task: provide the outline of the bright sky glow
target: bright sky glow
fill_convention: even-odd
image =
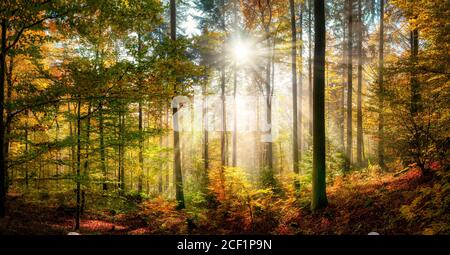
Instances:
[[[233,44],[232,51],[233,57],[235,62],[238,64],[244,63],[248,61],[250,57],[250,53],[251,53],[248,43],[242,41],[238,41]]]
[[[186,34],[189,35],[194,35],[199,33],[200,32],[197,26],[199,26],[198,25],[194,18],[190,15],[189,15],[186,20],[182,25],[184,29]]]

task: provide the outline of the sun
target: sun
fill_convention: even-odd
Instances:
[[[234,42],[232,46],[232,51],[233,59],[235,62],[237,65],[248,62],[251,54],[251,51],[248,43],[244,41],[239,40],[239,41]]]

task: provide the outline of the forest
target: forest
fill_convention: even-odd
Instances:
[[[450,0],[2,0],[0,4],[0,235],[66,235],[70,232],[88,235],[257,234],[288,235],[398,234],[417,235],[450,234]]]

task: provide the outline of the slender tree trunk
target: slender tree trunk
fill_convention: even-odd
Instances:
[[[425,168],[425,164],[423,161],[423,150],[422,135],[423,125],[419,122],[417,122],[416,117],[419,116],[422,110],[421,98],[420,89],[420,84],[418,79],[417,74],[416,68],[418,64],[419,42],[419,30],[415,26],[410,33],[410,37],[411,51],[410,55],[411,61],[411,83],[410,112],[411,118],[413,122],[416,122],[416,128],[414,132],[412,141],[411,141],[414,151],[413,153],[414,159],[424,175],[428,175],[429,171]]]
[[[237,83],[237,65],[238,64],[234,63],[233,68],[233,126],[232,147],[232,166],[235,167],[237,166],[237,107],[236,103]],[[238,29],[237,8],[237,0],[233,1],[234,30],[237,31]]]
[[[158,178],[158,190],[159,194],[162,194],[163,190],[163,163],[164,162],[160,161],[159,165]],[[159,146],[160,150],[163,148],[163,135],[164,134],[160,133],[159,138]],[[163,123],[164,110],[163,112],[162,108],[160,112],[161,115],[159,121],[160,121],[159,126],[162,127]],[[159,152],[159,156],[161,160],[163,158],[163,156],[162,151]]]
[[[176,199],[178,203],[177,209],[181,209],[185,208],[183,185],[182,172],[181,165],[180,144],[180,140],[178,126],[178,118],[177,113],[178,109],[178,105],[172,108],[173,117],[174,139],[174,175],[175,183]],[[171,39],[174,43],[176,40],[176,5],[175,0],[170,0],[170,27]],[[174,86],[174,93],[177,94],[177,87],[176,82]]]
[[[150,176],[150,171],[149,167],[143,169],[145,169],[145,175],[147,176],[146,181],[146,193],[149,194],[150,192],[150,181],[148,177]],[[150,114],[150,110],[148,110],[147,113],[147,128],[150,128],[151,126]],[[163,120],[165,115],[166,115],[166,110],[162,109],[161,112],[161,120]],[[165,163],[163,163],[162,162],[160,171],[162,172],[166,172],[167,169],[163,168],[165,167]],[[150,137],[148,137],[147,140],[147,144],[151,144],[152,141]],[[163,132],[162,131],[161,134],[161,135],[164,142],[165,136]],[[164,127],[163,126],[163,123],[161,122],[160,128]],[[161,154],[161,157],[167,156],[165,154]],[[162,188],[164,192],[165,189],[164,184]]]
[[[266,118],[267,126],[265,132],[265,145],[264,143],[265,149],[264,148],[265,155],[265,165],[270,173],[273,174],[273,153],[272,130],[272,88],[273,84],[271,84],[272,57],[269,56],[267,59],[266,72],[266,111]],[[268,44],[267,48],[271,48],[270,45],[270,40],[268,40],[267,43]],[[269,32],[267,28],[267,34],[269,34],[270,30]]]
[[[237,86],[237,74],[236,65],[234,65],[233,70],[233,77],[234,75],[233,84],[233,130],[232,145],[233,149],[232,160],[232,166],[235,167],[237,166],[237,104],[236,100]]]
[[[309,71],[308,78],[308,98],[309,120],[309,133],[312,138],[313,128],[313,119],[312,121],[313,115],[313,85],[312,56],[312,25],[313,21],[312,17],[313,5],[313,1],[309,0],[308,5],[308,38],[309,36],[308,43],[309,47],[308,56],[308,73]]]
[[[71,148],[70,152],[71,164],[71,168],[72,174],[75,174],[76,172],[76,168],[75,163],[76,159],[75,144],[73,140],[74,134],[74,130],[73,123],[71,119],[69,119],[69,134],[71,138]],[[70,105],[70,101],[68,101],[67,105],[69,117],[72,113]]]
[[[352,161],[352,143],[353,145],[352,136],[352,94],[353,90],[352,81],[353,76],[352,69],[352,59],[353,51],[352,53],[353,43],[352,45],[353,37],[353,11],[352,13],[353,5],[353,0],[347,0],[348,4],[348,44],[347,49],[348,53],[347,58],[347,80],[348,84],[347,93],[347,139],[346,154],[346,158],[345,171],[349,171]]]
[[[119,119],[118,123],[119,127],[117,129],[119,130],[118,139],[118,151],[117,155],[118,159],[117,164],[117,187],[120,195],[121,193],[121,165],[122,167],[121,160],[121,152],[122,148],[121,141],[120,126],[121,120],[120,122],[121,117],[119,112]]]
[[[297,101],[298,97],[297,92],[297,50],[296,45],[297,41],[296,26],[295,9],[294,0],[289,0],[290,7],[291,21],[291,32],[292,42],[291,57],[292,65],[291,63],[292,73],[292,82],[293,112],[292,114],[293,118],[293,169],[294,173],[299,174],[299,158],[298,135],[298,108]]]
[[[144,166],[143,147],[143,141],[144,143],[143,134],[143,119],[142,106],[142,102],[139,102],[138,107],[138,112],[139,118],[138,122],[139,134],[139,165],[138,184],[138,192],[141,193],[143,189],[143,184]]]
[[[166,192],[169,188],[170,180],[169,176],[170,174],[168,163],[166,161],[165,168],[166,168],[165,184],[164,190],[166,190]],[[169,127],[169,117],[170,111],[169,113],[169,109],[167,106],[166,113],[165,124],[165,128],[168,129]],[[166,149],[169,147],[170,134],[167,131],[165,138],[165,143],[164,145]],[[166,150],[165,157],[167,158],[170,156]]]
[[[119,109],[118,124],[118,138],[119,142],[118,147],[118,184],[119,192],[120,194],[124,194],[125,190],[124,158],[124,141],[125,143],[124,136],[124,131],[123,127],[124,121],[123,123],[124,118],[124,114],[123,109]]]
[[[76,215],[75,230],[79,230],[80,226],[81,203],[81,101],[80,94],[78,99],[77,106],[77,151],[76,172]]]
[[[57,182],[57,188],[59,188],[59,183],[60,183],[59,179],[60,175],[60,154],[60,150],[58,147],[55,157],[56,175],[58,179],[56,182]],[[55,142],[59,148],[58,142],[59,144],[59,137],[60,129],[58,120],[58,116],[55,116],[56,127],[55,134]]]
[[[108,188],[107,183],[107,174],[106,155],[105,151],[104,132],[104,125],[103,108],[102,103],[99,108],[99,127],[100,153],[100,157],[102,173],[103,177],[102,188],[105,192]]]
[[[5,217],[6,205],[6,186],[7,166],[4,147],[5,141],[5,122],[4,118],[5,88],[6,61],[6,55],[7,51],[6,46],[7,37],[6,39],[7,20],[2,18],[1,28],[2,26],[1,35],[1,44],[0,67],[0,146],[1,144],[0,153],[0,218]]]
[[[144,140],[143,135],[143,122],[142,103],[142,99],[140,99],[138,105],[138,118],[139,140],[139,164],[138,185],[138,191],[140,194],[143,190],[144,165],[143,150],[143,144]],[[142,44],[141,35],[140,31],[138,34],[138,63],[139,67],[141,66]],[[138,87],[142,89],[142,75],[143,74],[139,73],[138,82]]]
[[[325,48],[326,44],[325,17],[325,5],[324,0],[315,0],[315,6],[314,11],[315,21],[314,25],[315,31],[314,66],[314,88],[313,92],[314,96],[313,109],[314,116],[313,133],[313,162],[312,185],[312,198],[311,207],[313,211],[326,207],[328,203],[326,195],[326,169],[325,158],[326,154],[325,145],[325,67]]]
[[[363,24],[362,13],[361,0],[358,0],[358,77],[357,112],[357,162],[358,166],[362,166],[363,162],[363,139],[362,110],[362,60],[362,40],[363,40],[362,36]]]
[[[221,94],[222,112],[222,116],[221,145],[221,158],[220,179],[222,192],[224,192],[225,186],[225,179],[224,181],[225,176],[224,172],[227,165],[226,158],[227,160],[227,136],[226,138],[227,132],[227,124],[226,120],[227,114],[226,110],[225,81],[225,72],[222,68],[221,73]]]
[[[259,93],[256,98],[256,107],[255,111],[256,119],[255,135],[254,139],[255,143],[254,164],[256,169],[260,170],[261,168],[261,137],[261,130],[260,123],[261,119],[260,102],[260,98]]]
[[[26,109],[25,114],[27,119],[25,125],[25,151],[27,156],[28,154],[29,148],[28,144],[28,140],[29,132],[28,123],[29,111],[27,110]],[[25,168],[25,187],[27,191],[29,187],[29,180],[28,167],[28,163],[27,166]]]
[[[125,149],[125,145],[126,141],[124,137],[125,131],[125,111],[123,111],[120,116],[119,122],[120,121],[119,127],[120,133],[120,146],[121,148],[119,157],[120,157],[120,170],[121,182],[120,180],[121,191],[124,195],[126,189],[125,174]]]
[[[342,67],[342,84],[340,94],[340,101],[339,122],[339,140],[341,153],[344,155],[345,153],[345,101],[346,75],[347,57],[346,59],[347,54],[346,29],[345,20],[346,16],[344,14],[343,29],[343,37],[342,54],[343,54],[342,58],[343,62]],[[345,163],[344,166],[345,168]]]
[[[227,129],[226,116],[226,107],[225,86],[225,71],[221,69],[221,93],[222,113],[222,120],[221,140],[221,165],[222,167],[226,166],[226,133]]]
[[[7,88],[6,87],[7,92],[5,100],[6,105],[11,103],[11,99],[13,87],[12,79],[13,67],[13,56],[9,56],[9,59],[8,70],[6,74]],[[5,141],[4,145],[5,157],[6,164],[8,165],[9,159],[10,143],[11,125],[10,121],[6,123],[5,132]],[[8,178],[8,172],[6,176],[7,181],[6,186],[6,193],[8,193],[9,187],[13,184],[14,178],[14,173],[12,168],[11,170],[11,174]],[[11,112],[10,106],[6,107],[6,116],[9,116]]]
[[[83,176],[88,176],[89,168],[89,164],[90,144],[90,138],[91,120],[91,116],[90,118],[91,112],[91,102],[89,102],[88,107],[88,111],[86,121],[86,132],[85,151],[85,158],[83,172]],[[85,206],[85,189],[82,189],[81,192],[82,197],[81,210],[81,214],[85,213],[84,212]]]
[[[299,30],[300,28],[299,35],[300,42],[299,49],[299,55],[300,59],[299,66],[299,77],[298,90],[297,88],[298,94],[298,98],[297,111],[298,117],[297,122],[298,130],[297,134],[298,134],[298,150],[299,152],[298,158],[299,162],[301,159],[303,148],[303,137],[302,139],[303,131],[303,114],[302,109],[303,109],[302,105],[303,99],[302,100],[303,94],[303,47],[304,43],[303,38],[303,18],[304,6],[305,6],[303,2],[301,2],[299,8],[300,6],[299,23]]]
[[[384,94],[383,76],[384,56],[384,0],[380,0],[380,16],[379,23],[380,21],[379,50],[379,63],[378,74],[379,98],[378,96],[379,102],[379,109],[378,132],[378,136],[379,140],[378,147],[378,162],[381,168],[384,170],[386,169],[384,153]]]
[[[420,111],[421,105],[420,86],[415,72],[414,69],[411,73],[411,106],[410,110],[411,114],[413,117]],[[414,28],[410,33],[411,55],[411,61],[414,68],[417,64],[418,51],[418,47],[419,33],[417,28]]]
[[[209,159],[208,142],[209,144],[208,117],[208,103],[206,89],[206,85],[204,85],[203,88],[203,105],[202,109],[203,129],[204,134],[203,141],[203,161],[204,165],[205,177],[208,178]]]

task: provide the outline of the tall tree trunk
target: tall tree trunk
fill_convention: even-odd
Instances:
[[[206,89],[206,85],[203,85],[203,92],[202,90],[203,98],[202,116],[203,122],[203,130],[204,134],[203,141],[203,159],[205,175],[205,178],[208,178],[209,158],[208,143],[209,143],[208,118],[208,103]]]
[[[117,159],[118,157],[117,164],[117,188],[120,195],[121,193],[121,158],[121,152],[122,148],[121,141],[120,125],[121,121],[121,114],[119,111],[118,116],[119,114],[118,119],[117,125],[115,128],[118,133],[117,132],[118,136],[117,138],[118,142]]]
[[[147,177],[145,182],[146,184],[146,193],[149,194],[150,192],[150,181],[148,177],[150,176],[150,171],[149,167],[143,169],[145,169],[145,174]],[[150,128],[151,126],[150,110],[148,110],[147,113],[147,128]],[[161,167],[160,171],[162,172],[166,172],[168,170],[165,168],[165,164],[164,161],[161,165]],[[167,110],[163,109],[161,111],[161,120],[163,121],[165,114],[166,116],[166,111]],[[152,142],[151,136],[146,139],[148,145],[150,145]],[[165,136],[163,132],[161,132],[161,134],[163,141],[165,140]],[[162,121],[160,127],[162,130],[163,126],[163,122]],[[161,153],[161,157],[165,157],[166,156],[164,152],[162,155]],[[163,185],[162,189],[164,192],[165,188],[164,185]],[[161,144],[161,149],[163,145],[164,144]]]
[[[411,51],[410,55],[411,61],[411,84],[410,111],[411,117],[413,122],[416,122],[416,128],[414,132],[412,141],[411,142],[414,149],[413,155],[415,161],[421,170],[424,175],[428,175],[430,172],[425,168],[425,164],[423,161],[423,151],[422,134],[423,126],[420,122],[416,120],[416,117],[419,116],[422,109],[420,89],[420,84],[417,75],[416,69],[418,64],[419,42],[419,32],[417,28],[413,25],[414,27],[410,33],[410,37]]]
[[[178,126],[178,118],[177,114],[178,110],[178,105],[172,108],[173,116],[174,140],[174,173],[175,183],[176,199],[178,203],[177,205],[177,209],[181,209],[185,208],[183,185],[182,172],[181,165],[180,144],[180,140]],[[176,5],[175,0],[170,0],[170,31],[171,39],[174,43],[176,40]],[[174,93],[177,93],[177,81],[174,86]]]
[[[138,191],[140,194],[143,190],[143,186],[144,166],[143,147],[143,141],[144,143],[143,134],[143,117],[142,108],[142,104],[141,100],[138,104],[138,115],[139,121],[138,119],[139,137],[139,165],[138,184]]]
[[[13,56],[9,56],[9,59],[8,70],[6,74],[7,88],[6,87],[7,92],[5,100],[5,102],[7,105],[11,103],[11,99],[13,87],[12,77],[13,69]],[[5,157],[6,164],[8,165],[9,159],[10,143],[11,127],[11,123],[7,121],[5,129],[5,141],[4,145]],[[8,192],[9,188],[13,183],[14,179],[14,173],[12,168],[11,170],[11,174],[8,178],[8,174],[7,172],[6,179],[7,179],[6,184],[6,193]],[[11,112],[11,109],[9,105],[7,108],[6,106],[6,116],[9,116]]]
[[[325,48],[326,44],[325,17],[325,5],[324,0],[315,0],[314,16],[315,20],[314,26],[315,30],[314,66],[314,88],[313,93],[314,97],[313,108],[313,159],[312,188],[312,198],[311,207],[313,211],[327,206],[326,187],[326,169],[325,158],[326,154],[325,145],[325,66]]]
[[[105,147],[104,136],[104,124],[103,109],[103,105],[101,104],[99,108],[99,128],[100,152],[100,156],[102,175],[103,175],[102,188],[105,192],[108,188],[107,183],[107,171]]]
[[[233,126],[232,147],[232,166],[235,167],[237,166],[237,104],[236,100],[237,86],[237,63],[234,63],[233,68]],[[237,33],[238,29],[237,8],[237,4],[238,0],[234,0],[233,3],[233,14],[234,18],[233,22],[234,29]]]
[[[259,93],[256,98],[256,107],[255,111],[256,119],[256,124],[254,136],[255,146],[254,161],[254,165],[257,170],[260,170],[262,165],[261,160],[261,139],[262,141],[261,131],[260,120],[261,122],[260,98]]]
[[[236,100],[237,86],[237,70],[236,65],[234,65],[233,70],[233,120],[233,125],[232,150],[232,166],[235,167],[237,166],[237,104]]]
[[[56,170],[55,168],[56,174],[56,178],[57,176],[58,180],[56,180],[57,184],[57,188],[59,188],[60,180],[59,182],[60,172],[60,162],[61,156],[60,149],[58,148],[56,152],[55,159],[55,164]],[[55,131],[55,142],[57,145],[59,147],[58,142],[59,144],[59,138],[60,128],[58,120],[58,116],[55,116],[55,126],[56,124]]]
[[[1,144],[0,153],[0,218],[5,217],[6,205],[6,184],[7,166],[6,162],[4,146],[5,142],[5,122],[4,118],[5,88],[6,61],[6,55],[7,51],[6,46],[7,37],[6,39],[7,20],[2,18],[1,28],[1,43],[0,66],[0,146]]]
[[[221,123],[222,121],[221,140],[221,158],[220,179],[220,183],[222,191],[223,192],[224,192],[225,186],[225,179],[224,181],[225,176],[224,172],[227,165],[227,161],[226,163],[227,157],[227,120],[226,103],[225,88],[225,74],[224,67],[222,67],[221,74],[221,92],[222,114],[222,118]]]
[[[271,84],[272,70],[272,57],[268,55],[267,59],[266,72],[266,80],[265,84],[266,88],[265,87],[266,93],[266,122],[267,124],[264,136],[265,143],[264,144],[264,151],[265,165],[271,176],[273,173],[273,153],[272,130],[272,88],[273,84]],[[272,48],[270,44],[270,40],[267,40],[267,48]],[[267,27],[267,35],[270,32]],[[273,52],[272,50],[272,54],[274,54]]]
[[[170,180],[169,176],[170,174],[170,170],[169,165],[166,161],[165,167],[166,169],[165,174],[166,172],[165,179],[165,185],[164,190],[166,190],[166,192],[169,188]],[[170,112],[169,111],[169,107],[166,108],[166,109],[165,128],[168,129],[169,127],[169,116]],[[165,137],[165,141],[164,145],[166,149],[169,147],[170,134],[167,132]],[[169,156],[169,154],[166,150],[165,157],[168,158]]]
[[[346,20],[346,15],[344,15],[343,28],[342,55],[342,84],[340,94],[340,98],[339,125],[339,138],[340,150],[343,155],[345,155],[345,98],[346,80],[347,54],[346,29],[346,25],[345,18]],[[345,164],[344,162],[344,166],[345,168]]]
[[[76,172],[76,159],[75,144],[73,139],[74,135],[74,128],[75,130],[74,124],[70,118],[69,121],[69,134],[71,138],[71,148],[70,152],[71,164],[71,168],[72,174],[75,174]],[[70,105],[70,100],[68,100],[67,107],[69,116],[73,115],[72,114],[71,108]]]
[[[143,150],[143,144],[144,140],[143,135],[143,122],[142,103],[142,99],[139,99],[138,106],[138,118],[139,140],[139,164],[138,185],[138,191],[140,194],[143,190],[144,165]],[[139,30],[138,35],[138,66],[141,67],[142,46],[141,33]],[[138,86],[140,90],[142,87],[142,75],[143,74],[139,73],[138,82]]]
[[[298,98],[297,111],[298,117],[297,122],[298,132],[297,130],[298,138],[298,150],[299,152],[298,158],[299,162],[301,159],[303,148],[303,137],[302,139],[303,131],[302,133],[303,127],[303,116],[302,109],[303,109],[302,105],[303,99],[302,100],[303,94],[303,39],[303,19],[304,5],[302,1],[299,6],[300,11],[299,16],[299,40],[300,38],[299,53],[300,61],[298,66],[299,70],[299,77],[298,90],[297,88],[298,94]]]
[[[313,5],[313,1],[309,0],[308,5],[308,38],[309,36],[308,43],[309,48],[308,57],[308,72],[309,70],[308,79],[308,98],[309,120],[309,133],[312,138],[313,130],[313,119],[312,121],[313,115],[313,85],[312,56],[312,25],[313,21],[312,17]]]
[[[158,193],[161,194],[162,194],[163,190],[163,163],[160,159],[158,175]],[[159,147],[160,149],[159,156],[161,160],[163,158],[163,154],[161,150],[163,147],[163,133],[161,132],[159,136]],[[162,128],[163,124],[163,121],[164,111],[162,108],[160,111],[159,127]]]
[[[414,28],[410,33],[411,55],[411,62],[414,67],[412,71],[411,72],[411,106],[410,110],[411,114],[413,117],[420,111],[421,105],[420,87],[415,70],[414,69],[417,64],[418,51],[418,47],[419,33],[417,28]]]
[[[363,162],[363,136],[362,113],[362,60],[362,46],[363,26],[362,11],[361,0],[358,0],[358,58],[358,77],[357,112],[357,162],[358,166],[362,166]]]
[[[221,140],[221,165],[222,167],[226,166],[226,133],[227,129],[226,116],[226,106],[225,85],[225,71],[221,69],[221,93],[222,113],[222,118],[221,123],[222,121]]]
[[[76,213],[75,226],[75,230],[79,230],[80,226],[81,203],[81,97],[82,96],[78,95],[77,110],[77,151],[76,172]]]
[[[90,144],[90,139],[91,119],[91,102],[89,102],[88,107],[88,111],[86,121],[86,131],[85,150],[85,158],[83,171],[83,175],[85,178],[88,174],[89,170],[89,164]],[[81,210],[81,214],[85,213],[84,212],[85,206],[85,189],[82,189],[81,193],[82,197]]]
[[[125,161],[125,145],[126,141],[124,136],[125,132],[125,111],[123,111],[120,116],[119,122],[120,121],[119,127],[120,137],[120,146],[121,148],[119,158],[120,156],[120,173],[121,179],[120,183],[121,189],[122,194],[124,194],[126,189],[125,174]]]
[[[118,184],[119,192],[120,194],[124,194],[125,190],[124,158],[124,141],[125,143],[124,134],[124,126],[123,128],[124,120],[124,114],[123,109],[119,109],[118,124],[118,138],[119,142],[118,147]]]
[[[27,157],[28,155],[29,150],[28,141],[29,132],[28,123],[29,111],[27,110],[26,109],[25,113],[27,120],[26,118],[25,129],[25,150]],[[28,164],[25,168],[25,187],[27,191],[29,187],[29,181]]]
[[[384,170],[386,169],[384,154],[384,94],[383,76],[384,56],[384,0],[380,0],[380,15],[379,19],[380,25],[379,34],[380,32],[379,39],[379,61],[378,76],[378,80],[379,98],[378,96],[379,104],[379,110],[378,131],[378,137],[379,141],[378,146],[378,162],[381,168]]]
[[[348,6],[348,38],[347,53],[348,51],[347,60],[347,81],[348,85],[347,90],[347,139],[346,154],[345,161],[346,159],[345,167],[344,171],[349,171],[352,161],[352,142],[353,144],[352,137],[352,90],[353,92],[352,80],[353,76],[352,71],[352,59],[353,51],[352,53],[353,43],[352,45],[353,39],[353,11],[352,13],[353,5],[353,0],[347,0]]]
[[[297,41],[296,26],[295,9],[294,0],[289,0],[290,7],[291,21],[291,32],[292,42],[291,57],[292,65],[291,63],[292,75],[292,82],[293,112],[292,114],[293,118],[293,169],[294,173],[299,174],[299,159],[298,136],[298,112],[297,114],[298,108],[297,101],[298,97],[297,92],[297,50],[296,45]]]

